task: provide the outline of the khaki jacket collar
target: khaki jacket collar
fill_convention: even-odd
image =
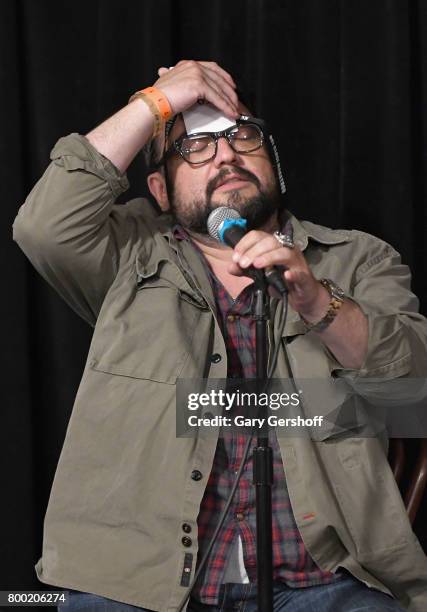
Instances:
[[[327,245],[333,245],[347,242],[350,238],[350,232],[345,230],[336,230],[332,229],[306,221],[300,221],[289,211],[285,209],[285,213],[292,224],[294,235],[294,243],[303,251],[307,248],[309,238],[319,243]],[[167,238],[171,247],[177,249],[176,240],[173,235],[173,220],[170,214],[161,214],[157,219],[158,228],[162,235]]]
[[[291,222],[294,232],[294,242],[303,252],[306,248],[310,238],[321,244],[339,244],[350,240],[350,232],[347,230],[338,230],[332,229],[318,225],[309,221],[300,221],[289,211],[285,209],[284,213]],[[170,214],[165,213],[157,216],[157,223],[159,230],[164,237],[167,238],[171,246],[176,243],[173,233],[174,222]]]
[[[299,221],[291,212],[287,211],[288,217],[291,221],[294,233],[294,244],[303,251],[307,248],[310,239],[325,245],[333,245],[342,243],[350,240],[350,235],[349,231],[343,230],[335,230],[312,223],[308,221]]]

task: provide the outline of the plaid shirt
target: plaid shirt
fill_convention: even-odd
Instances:
[[[192,596],[203,603],[217,605],[220,587],[222,583],[233,541],[240,535],[242,543],[245,568],[251,583],[257,581],[255,489],[252,479],[252,451],[251,449],[230,509],[207,562],[192,592]],[[274,483],[272,489],[272,505],[273,579],[284,582],[293,588],[327,584],[339,578],[339,574],[320,570],[305,548],[292,512],[280,450],[275,435],[270,435],[270,442],[273,452]],[[226,346],[228,362],[228,378],[255,378],[256,372],[255,349],[255,325],[251,315],[251,297],[254,286],[248,285],[234,301],[213,273],[206,259],[201,256],[208,272],[216,302],[218,320],[221,326]],[[247,436],[234,433],[223,432],[218,442],[213,466],[198,516],[199,561],[203,555],[227,500],[242,458]],[[184,238],[185,234],[180,227],[176,234],[177,238]],[[283,233],[290,229],[285,227]],[[252,446],[256,445],[255,437]]]

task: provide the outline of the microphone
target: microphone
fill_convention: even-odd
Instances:
[[[216,240],[234,248],[234,247],[243,237],[248,232],[247,225],[247,220],[241,217],[238,211],[232,208],[222,206],[213,210],[210,214],[207,221],[207,226],[209,235]],[[245,270],[248,276],[257,280],[265,279],[267,283],[274,287],[282,297],[286,295],[288,291],[283,275],[279,267],[271,266],[262,270],[251,267]]]

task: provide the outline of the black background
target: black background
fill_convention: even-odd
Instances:
[[[331,226],[362,229],[393,243],[413,270],[414,287],[425,313],[427,307],[425,178],[427,166],[426,49],[427,3],[420,0],[232,0],[186,1],[178,0],[66,1],[2,0],[0,7],[0,191],[3,214],[2,230],[1,321],[3,325],[1,361],[3,399],[1,431],[1,589],[48,588],[37,581],[33,567],[41,552],[43,518],[52,481],[92,333],[34,271],[12,239],[12,223],[19,206],[48,163],[51,148],[60,136],[73,132],[85,133],[124,104],[132,92],[154,83],[158,66],[171,66],[180,59],[203,59],[216,61],[255,94],[258,111],[271,124],[278,143],[288,188],[287,207],[300,217]],[[144,170],[140,156],[127,173],[132,184],[126,198],[147,193]],[[426,500],[415,525],[425,546]]]

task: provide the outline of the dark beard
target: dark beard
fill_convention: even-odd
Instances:
[[[259,194],[250,198],[243,199],[238,189],[231,191],[227,200],[220,203],[216,203],[212,201],[208,194],[206,201],[201,200],[194,200],[190,206],[186,206],[176,198],[169,184],[167,186],[171,210],[174,220],[184,228],[192,232],[199,234],[208,235],[207,224],[208,217],[213,210],[219,206],[226,206],[236,209],[242,217],[247,220],[248,230],[257,229],[261,227],[276,213],[281,210],[282,206],[281,199],[276,186],[269,192],[265,192],[260,189]]]

